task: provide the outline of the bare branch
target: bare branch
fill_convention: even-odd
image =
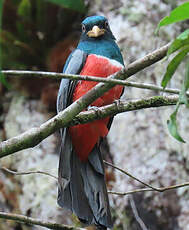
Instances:
[[[140,226],[142,230],[148,230],[144,223],[140,217],[138,213],[138,211],[136,207],[135,202],[132,195],[130,196],[129,197],[130,203],[134,216],[136,220]]]
[[[48,229],[61,230],[86,230],[82,228],[76,228],[78,227],[71,226],[60,224],[48,222],[41,221],[43,220],[36,219],[22,215],[8,213],[2,212],[0,212],[0,218],[10,220],[14,220],[14,221],[28,224],[33,225],[37,225],[48,228]]]
[[[70,75],[59,73],[46,72],[34,71],[27,71],[9,70],[5,70],[1,72],[7,76],[11,76],[13,75],[21,77],[29,77],[33,76],[41,78],[59,79],[66,78],[73,80],[82,80],[99,82],[108,83],[112,83],[116,85],[121,85],[129,87],[133,87],[138,88],[152,90],[161,91],[169,93],[179,94],[180,92],[180,90],[179,89],[167,88],[164,89],[163,87],[154,85],[152,84],[144,83],[140,83],[123,80],[118,80],[114,79],[106,78],[91,76],[87,76],[68,74]],[[189,96],[189,92],[187,92],[188,97]]]
[[[158,190],[154,187],[142,181],[126,171],[108,162],[104,161],[105,164],[114,168],[126,175],[139,182],[147,187],[157,191],[160,191]]]
[[[189,186],[189,182],[187,182],[180,184],[164,187],[157,188],[151,185],[150,185],[143,181],[137,178],[131,174],[124,170],[108,162],[104,161],[105,164],[114,168],[126,175],[139,182],[149,188],[146,188],[138,189],[126,192],[120,192],[112,191],[108,191],[109,194],[120,195],[127,195],[136,193],[141,192],[151,191],[158,192],[162,192],[166,191],[183,187],[185,187]]]
[[[185,183],[175,185],[164,187],[157,188],[153,189],[147,188],[138,189],[126,192],[109,191],[108,192],[109,194],[118,195],[125,196],[123,195],[128,195],[140,192],[146,192],[150,191],[155,192],[164,192],[170,190],[176,189],[184,187],[188,187],[189,186],[189,182],[185,182]]]
[[[126,192],[122,192],[112,191],[108,191],[109,194],[118,195],[123,196],[133,194],[140,192],[146,192],[151,191],[156,192],[158,191],[148,188],[140,188],[142,189],[138,189]]]
[[[14,75],[26,78],[27,77],[32,77],[30,76],[41,78],[60,79],[65,78],[73,80],[85,80],[98,82],[111,83],[117,84],[121,84],[124,82],[114,79],[110,79],[92,76],[85,76],[70,74],[56,73],[52,72],[32,71],[9,70],[2,70],[1,72],[5,75],[7,76]],[[168,44],[155,51],[136,61],[131,64],[123,71],[122,75],[124,76],[119,79],[125,79],[145,68],[157,62],[163,58],[166,54],[169,47],[171,43]]]
[[[144,83],[139,83],[135,82],[121,81],[125,83],[124,84],[125,86],[137,88],[144,89],[159,91],[165,92],[168,93],[179,94],[180,92],[180,90],[178,89],[170,88],[166,88],[164,89],[163,87],[152,84]],[[189,96],[189,92],[186,92],[186,95]]]
[[[0,170],[2,170],[9,173],[13,175],[23,175],[36,174],[40,174],[49,176],[57,180],[59,179],[55,176],[47,172],[41,171],[29,171],[17,172],[9,169],[5,167],[1,167]]]
[[[189,182],[187,182],[180,184],[170,186],[166,187],[163,187],[157,188],[153,186],[148,184],[124,170],[108,162],[104,161],[104,163],[116,169],[135,180],[149,188],[146,188],[138,189],[126,192],[120,192],[112,191],[108,191],[109,194],[120,195],[127,195],[136,193],[141,192],[153,191],[156,192],[163,192],[165,191],[189,186]],[[0,168],[0,169],[5,171],[14,175],[26,175],[33,174],[37,173],[52,177],[57,180],[58,178],[55,176],[46,172],[42,171],[38,171],[20,172],[16,172],[11,170],[4,167]]]

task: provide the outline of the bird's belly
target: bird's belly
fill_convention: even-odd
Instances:
[[[104,119],[98,120],[85,124],[77,125],[69,128],[72,139],[73,146],[76,152],[79,156],[81,160],[86,160],[89,154],[92,150],[95,145],[98,141],[100,137],[105,137],[108,133],[107,125],[110,118],[106,118]],[[80,74],[82,75],[102,77],[107,77],[123,68],[123,65],[116,61],[100,56],[92,54],[88,56],[85,64]],[[93,102],[91,105],[99,107],[105,105],[109,104],[120,98],[123,90],[122,86],[117,85],[111,89],[102,96]],[[85,94],[99,82],[85,81],[79,81],[74,91],[73,96],[73,102]]]

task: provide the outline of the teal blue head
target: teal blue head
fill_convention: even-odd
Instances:
[[[82,29],[81,40],[92,40],[107,39],[111,39],[115,40],[115,38],[112,33],[109,26],[108,21],[104,16],[90,16],[92,17],[87,17],[82,23]]]
[[[82,23],[82,32],[80,41],[78,45],[78,48],[84,51],[85,53],[90,54],[95,54],[107,57],[116,60],[122,64],[123,64],[123,59],[121,54],[119,48],[115,42],[115,38],[112,33],[109,26],[108,22],[106,18],[102,16],[90,16],[92,17],[87,17]]]

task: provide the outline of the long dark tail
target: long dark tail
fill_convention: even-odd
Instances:
[[[58,200],[58,204],[62,207],[66,208],[70,210],[83,222],[89,225],[93,224],[97,225],[101,229],[106,229],[107,227],[111,228],[112,226],[111,216],[106,186],[104,176],[104,167],[99,148],[96,145],[93,150],[90,154],[87,162],[82,162],[75,153],[72,146],[71,139],[67,131],[64,129],[63,138],[64,141],[61,149],[59,167],[59,179]]]

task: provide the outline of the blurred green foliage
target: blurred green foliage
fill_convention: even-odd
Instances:
[[[166,73],[165,74],[163,78],[161,83],[162,87],[164,87],[165,88],[175,72],[176,72],[177,69],[180,64],[187,55],[189,51],[189,45],[185,45],[187,46],[182,47],[181,51],[171,60],[167,67]]]
[[[69,9],[75,10],[81,12],[83,12],[83,14],[86,10],[85,5],[83,0],[46,0],[48,1],[59,5]]]
[[[47,63],[47,59],[49,52],[56,44],[58,42],[62,40],[73,30],[72,25],[78,18],[78,23],[80,23],[80,19],[86,10],[83,0],[72,0],[68,1],[64,0],[6,0],[4,3],[0,1],[1,5],[0,5],[4,12],[3,17],[2,16],[2,12],[0,12],[0,18],[2,17],[2,28],[0,35],[0,45],[2,49],[0,56],[3,69],[35,69],[46,70]]]

